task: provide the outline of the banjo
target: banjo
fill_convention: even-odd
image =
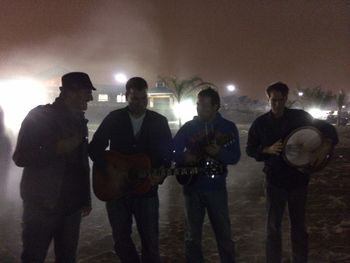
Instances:
[[[314,127],[310,126],[304,126],[299,128],[298,128],[291,132],[284,141],[282,155],[287,164],[300,170],[304,172],[315,172],[320,170],[324,168],[328,163],[330,159],[333,148],[332,146],[322,157],[323,160],[316,166],[312,165],[316,158],[320,154],[320,150],[324,141],[324,138],[320,131]]]

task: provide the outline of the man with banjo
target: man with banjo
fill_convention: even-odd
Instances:
[[[288,97],[289,87],[280,81],[269,86],[265,91],[272,110],[260,116],[254,121],[249,130],[246,151],[249,156],[254,158],[258,161],[264,161],[264,171],[266,179],[267,216],[266,263],[282,263],[281,223],[286,203],[288,208],[291,227],[292,263],[302,263],[307,262],[308,250],[308,236],[305,226],[305,209],[307,194],[307,188],[311,172],[320,169],[324,164],[338,140],[335,128],[331,125],[325,122],[313,119],[311,115],[302,110],[285,108]]]

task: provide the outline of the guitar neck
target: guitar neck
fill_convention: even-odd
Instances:
[[[198,174],[200,169],[201,168],[195,167],[178,167],[174,168],[160,168],[152,169],[150,172],[150,174],[157,176],[164,176],[162,177],[171,176],[192,175]]]

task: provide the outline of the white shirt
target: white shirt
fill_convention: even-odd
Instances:
[[[129,113],[129,116],[132,124],[134,136],[137,137],[137,136],[140,131],[145,115],[145,113],[139,117],[137,118],[136,118]]]

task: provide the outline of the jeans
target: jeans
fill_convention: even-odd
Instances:
[[[274,186],[268,185],[266,190],[267,198],[267,229],[266,252],[266,263],[282,263],[282,238],[281,227],[283,215],[286,204],[288,204],[289,217],[290,221],[291,229],[292,257],[292,263],[306,263],[308,254],[308,235],[305,226],[305,210],[307,194],[307,186],[291,190],[285,190]]]
[[[106,205],[109,221],[112,228],[113,236],[115,242],[114,246],[116,253],[119,257],[122,263],[160,263],[159,244],[159,200],[157,195],[152,197],[138,197],[132,196],[110,201]],[[141,261],[131,236],[132,230],[133,215],[136,222],[136,226],[141,240],[142,246]]]
[[[80,210],[69,215],[48,213],[48,211],[35,206],[24,203],[23,220],[22,226],[23,228],[22,236],[23,246],[23,251],[21,257],[23,263],[40,263],[45,261],[46,255],[51,241],[54,240],[54,248],[56,259],[56,263],[72,263],[76,262],[76,253],[78,244],[81,218],[81,212]]]
[[[185,255],[187,263],[200,263],[204,262],[201,243],[202,239],[202,228],[206,210],[212,227],[214,231],[221,262],[222,263],[235,263],[234,243],[231,237],[231,230],[228,207],[227,192],[225,189],[220,191],[202,192],[192,192],[188,194],[185,194],[185,217],[186,221],[185,244]]]

